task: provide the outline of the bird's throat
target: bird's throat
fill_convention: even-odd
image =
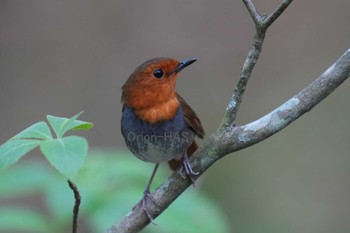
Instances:
[[[176,96],[168,100],[148,108],[140,109],[135,111],[136,115],[141,119],[151,124],[152,124],[168,120],[173,119],[179,107],[179,102]]]

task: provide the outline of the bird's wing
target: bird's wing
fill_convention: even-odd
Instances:
[[[200,120],[197,115],[194,111],[185,101],[177,92],[177,97],[180,103],[184,113],[185,119],[186,124],[196,133],[196,135],[203,139],[204,135],[204,131]]]

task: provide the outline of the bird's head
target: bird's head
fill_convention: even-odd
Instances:
[[[134,109],[136,113],[140,118],[145,119],[150,122],[160,120],[166,120],[174,116],[179,105],[179,102],[177,98],[175,89],[176,85],[176,80],[180,71],[197,60],[198,59],[189,59],[180,61],[170,58],[155,58],[149,60],[138,66],[134,72],[130,76],[122,88],[122,100],[123,104]]]

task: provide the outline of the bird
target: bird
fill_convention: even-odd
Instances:
[[[122,104],[121,131],[128,149],[138,158],[146,162],[155,163],[155,167],[144,191],[141,202],[143,210],[147,216],[150,222],[154,223],[153,219],[147,205],[148,200],[159,206],[150,196],[150,187],[160,162],[168,162],[169,166],[172,170],[176,170],[182,166],[190,180],[194,185],[194,177],[200,173],[194,171],[189,162],[189,158],[198,147],[195,141],[195,137],[204,138],[204,131],[200,120],[196,113],[176,91],[176,82],[180,72],[186,67],[193,63],[198,59],[194,58],[182,60],[164,57],[158,57],[146,61],[137,67],[131,74],[125,83],[122,87],[122,96],[121,100]]]

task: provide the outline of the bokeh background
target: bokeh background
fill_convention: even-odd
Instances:
[[[92,147],[127,150],[120,132],[121,99],[121,87],[133,70],[144,61],[152,57],[164,56],[182,59],[196,56],[200,59],[183,72],[178,80],[177,90],[198,113],[208,136],[217,128],[223,116],[225,108],[239,75],[240,69],[251,43],[254,29],[253,23],[241,1],[180,0],[176,1],[153,0],[147,1],[97,1],[87,0],[39,1],[1,0],[0,5],[0,140],[1,144],[23,129],[36,122],[44,119],[47,114],[70,117],[84,109],[81,120],[92,121],[95,125],[94,129],[85,134]],[[201,179],[198,189],[215,201],[229,219],[231,232],[350,232],[350,150],[349,135],[350,129],[349,80],[320,104],[281,132],[259,144],[226,157],[215,164]],[[310,0],[293,2],[283,15],[269,28],[261,56],[247,89],[238,117],[238,124],[245,124],[262,116],[275,108],[301,90],[325,70],[350,47],[350,0]],[[256,2],[259,12],[270,12],[280,1],[272,0]],[[35,151],[20,163],[39,158],[39,151]],[[0,203],[9,203],[10,199],[1,199]],[[148,173],[152,169],[146,166]]]

